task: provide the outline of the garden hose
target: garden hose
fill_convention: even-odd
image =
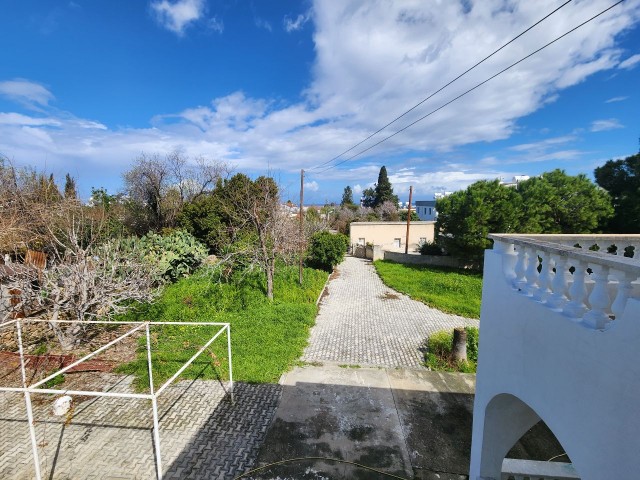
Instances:
[[[319,457],[311,456],[309,457],[300,457],[282,460],[277,462],[270,463],[264,466],[250,470],[234,478],[234,480],[238,480],[252,474],[274,466],[306,460],[322,460],[353,465],[388,477],[400,480],[409,480],[409,479],[389,473],[364,465],[355,462],[339,459],[327,457]]]

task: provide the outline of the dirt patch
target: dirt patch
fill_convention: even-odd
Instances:
[[[400,298],[400,295],[390,292],[385,292],[384,294],[380,295],[379,299],[380,298],[383,300],[396,300]]]
[[[25,322],[22,327],[26,377],[28,384],[33,384],[101,347],[130,330],[133,325],[112,325],[95,327],[87,332],[87,338],[75,349],[63,351],[47,323],[31,323]],[[106,350],[66,372],[52,381],[49,387],[60,389],[70,389],[91,390],[97,372],[111,372],[119,365],[136,359],[137,339],[142,333],[137,331]],[[22,387],[22,378],[15,327],[4,327],[0,336],[0,386],[9,387]]]

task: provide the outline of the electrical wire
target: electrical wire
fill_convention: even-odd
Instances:
[[[402,477],[370,467],[358,463],[345,460],[327,457],[317,457],[312,456],[308,457],[299,457],[271,463],[248,471],[234,478],[234,480],[238,480],[256,472],[264,470],[273,466],[307,460],[320,460],[348,464],[352,465],[392,478],[400,480],[410,480],[405,477]]]
[[[419,102],[362,140],[340,154],[325,162],[309,169],[310,170],[319,168],[330,163],[356,148],[414,110],[421,105],[446,88],[471,71],[496,54],[555,13],[573,0],[568,0],[549,13],[532,25],[491,53],[460,74]]]
[[[618,5],[624,2],[624,0],[619,1],[600,12],[541,47],[481,82],[437,108],[400,129],[394,133],[386,137],[372,145],[345,159],[318,172],[320,174],[345,163],[350,160],[359,156],[404,131],[435,113],[454,102],[463,97],[507,71],[553,44],[573,32],[597,18]]]

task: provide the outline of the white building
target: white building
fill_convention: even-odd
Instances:
[[[495,248],[485,252],[478,366],[474,407],[470,480],[507,479],[511,474],[516,478],[601,480],[640,478],[640,363],[637,358],[640,341],[640,259],[623,257],[625,247],[640,248],[640,235],[503,235],[491,235]],[[544,421],[562,445],[571,463],[535,462],[505,459],[507,452],[540,418]],[[617,256],[606,252],[612,244],[617,247]],[[595,243],[601,251],[589,251]]]

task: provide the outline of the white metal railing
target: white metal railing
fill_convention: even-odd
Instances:
[[[505,458],[503,462],[501,480],[581,480],[571,463],[536,461]]]
[[[640,277],[640,253],[632,258],[625,256],[640,247],[640,235],[533,235],[491,234],[490,238],[494,240],[494,250],[503,256],[503,273],[514,289],[554,310],[560,312],[590,328],[604,330],[624,311],[628,298],[637,296],[633,285]],[[592,245],[598,245],[599,251],[588,250]],[[580,244],[582,248],[576,248],[574,244]]]
[[[233,402],[233,385],[230,328],[230,323],[204,322],[130,322],[108,321],[53,320],[40,319],[15,319],[0,324],[0,328],[15,326],[19,353],[22,383],[22,387],[0,387],[0,391],[15,392],[23,392],[25,399],[26,410],[32,448],[36,480],[42,480],[35,430],[35,426],[31,401],[31,394],[46,394],[79,395],[99,397],[110,397],[151,400],[152,404],[153,424],[153,440],[155,452],[157,476],[158,480],[163,479],[159,432],[159,419],[157,405],[158,396],[201,354],[223,333],[226,333],[229,370],[229,381],[227,385],[227,390]],[[126,333],[78,360],[58,370],[47,377],[32,384],[28,384],[26,372],[22,335],[23,323],[52,323],[108,324],[134,325]],[[75,390],[63,390],[52,388],[39,388],[48,381],[89,359],[143,328],[145,329],[146,339],[147,360],[150,394]],[[191,326],[216,326],[220,328],[205,344],[202,348],[185,363],[172,377],[155,391],[153,379],[150,332],[150,326],[159,326],[162,325]]]

